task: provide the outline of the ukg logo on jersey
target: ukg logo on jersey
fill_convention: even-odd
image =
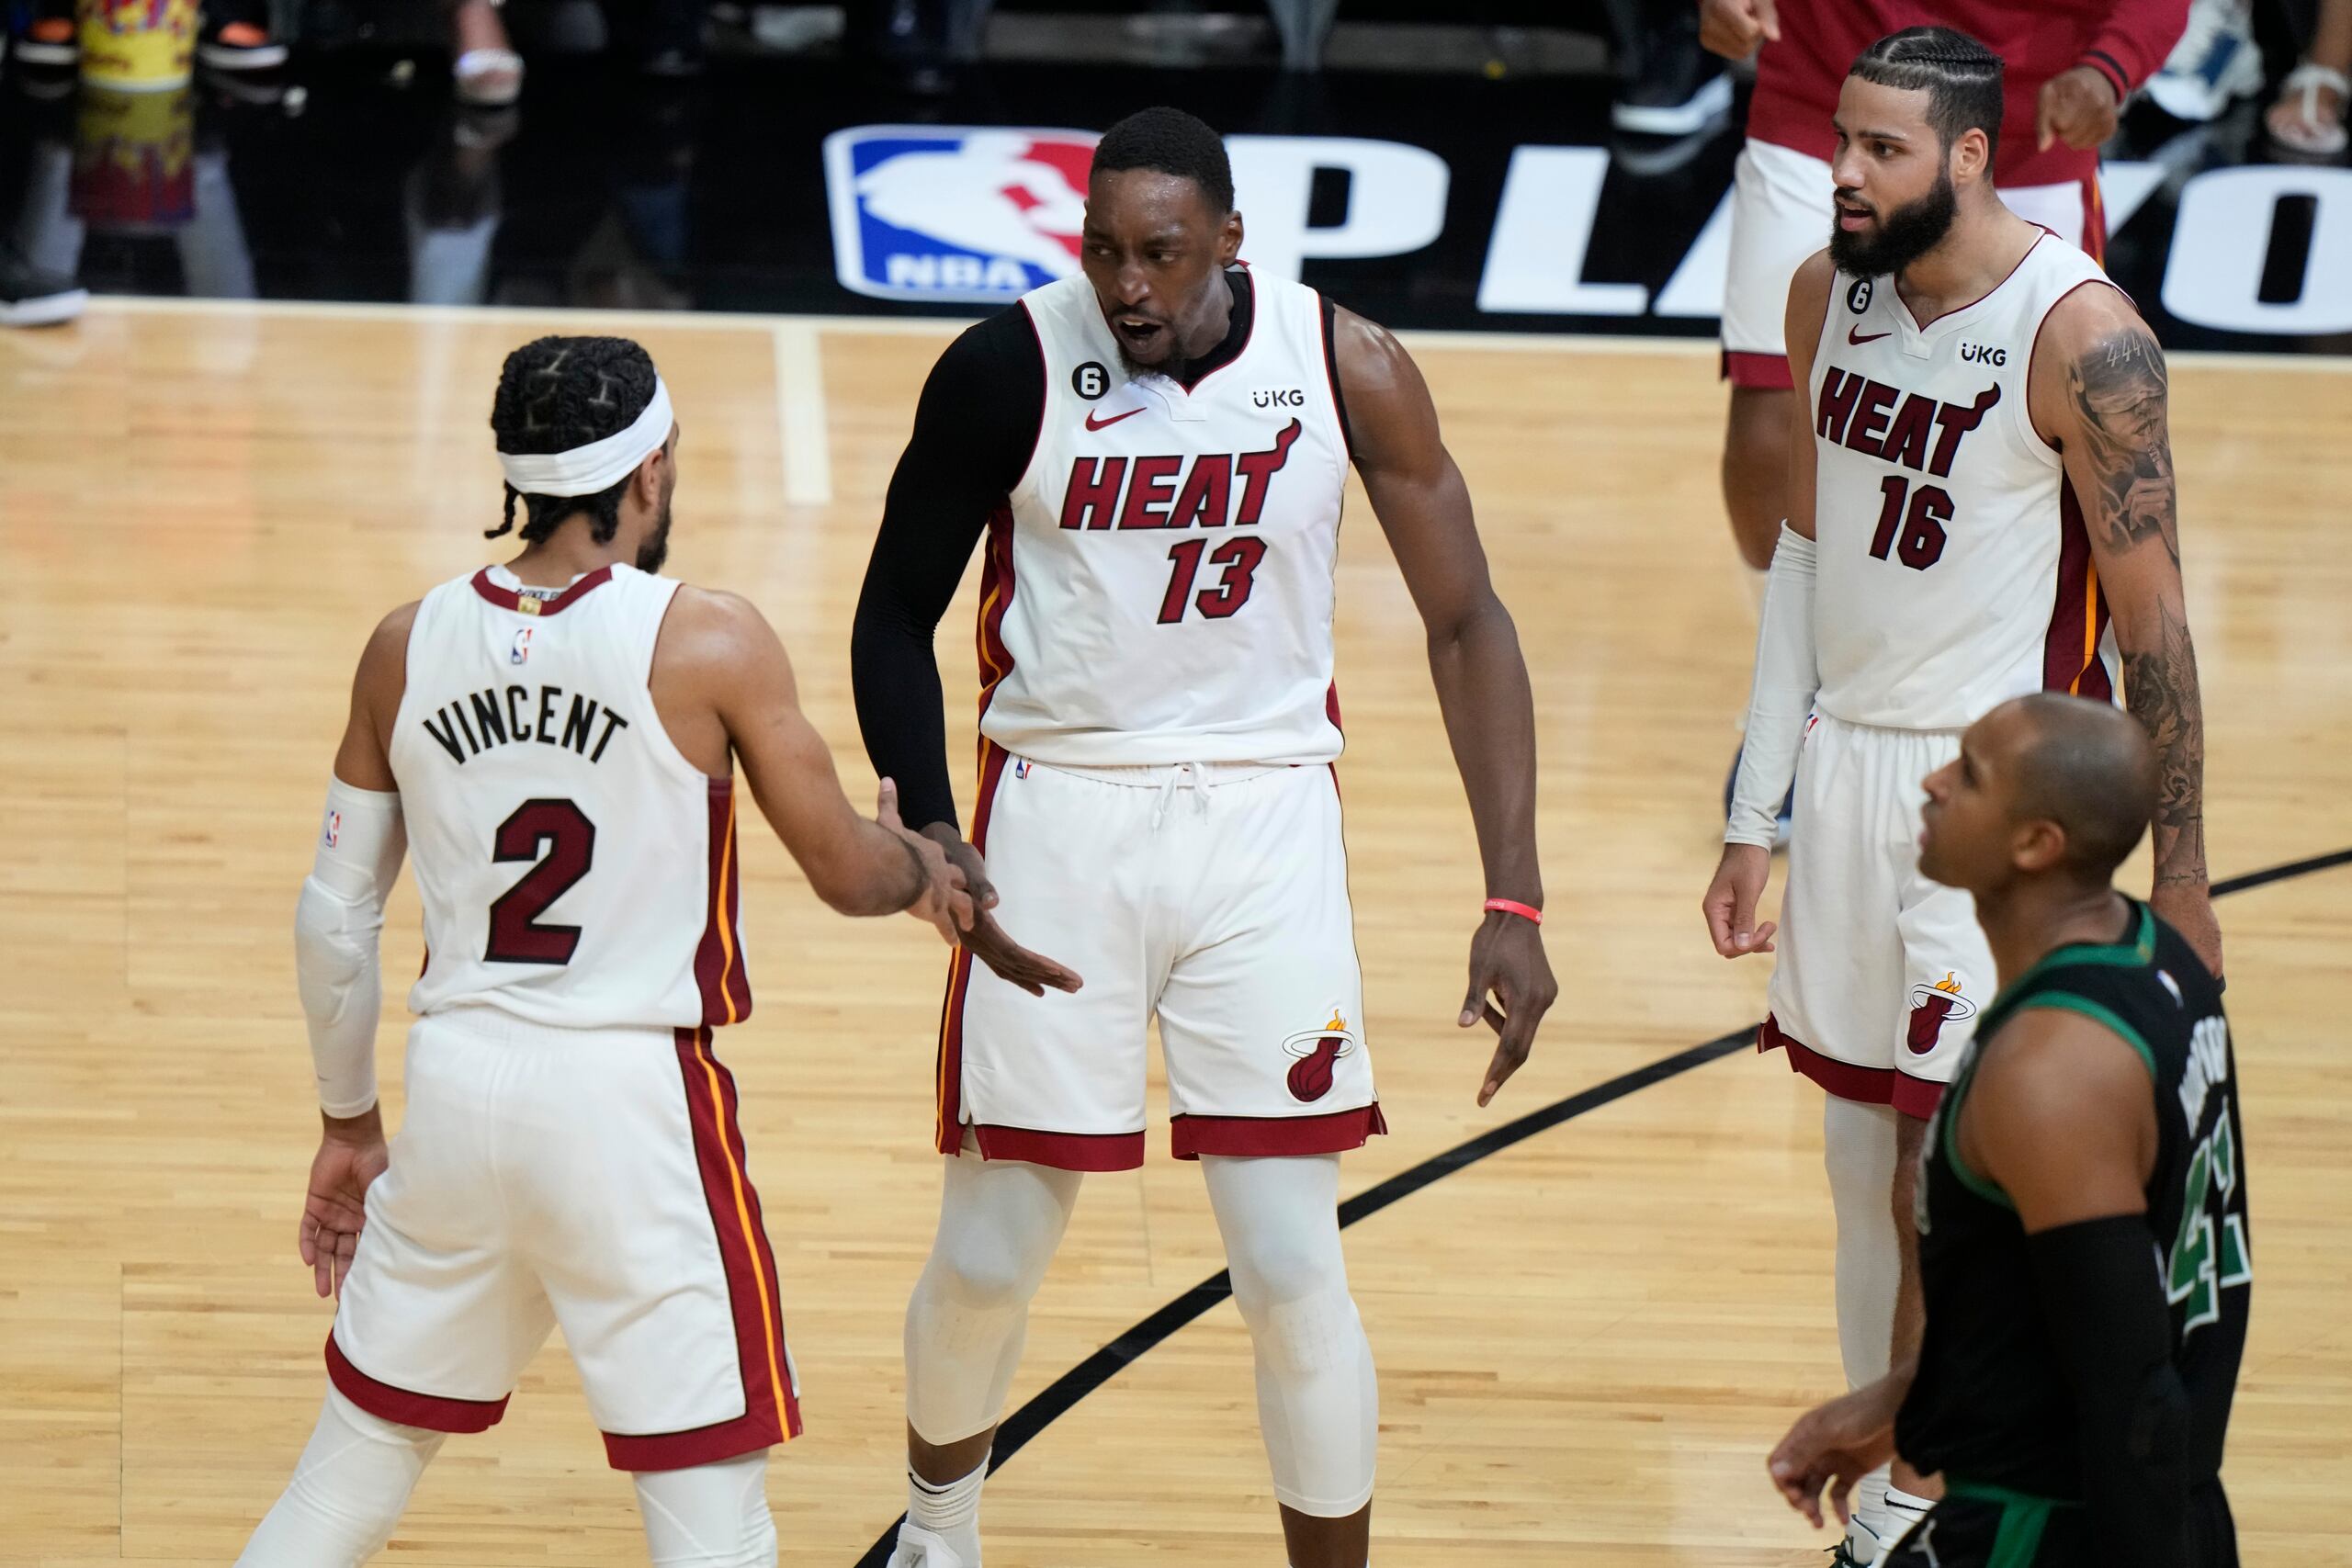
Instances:
[[[875,298],[913,300],[1003,302],[1078,269],[1086,185],[1096,133],[1078,130],[863,125],[833,133],[823,143],[838,279],[845,288]]]

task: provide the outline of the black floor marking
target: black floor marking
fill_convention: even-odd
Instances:
[[[1739,1051],[1752,1042],[1757,1026],[1752,1024],[1598,1084],[1467,1140],[1341,1201],[1338,1213],[1343,1229],[1470,1165],[1598,1108]],[[1055,1420],[1127,1366],[1231,1296],[1229,1271],[1220,1270],[1170,1302],[1069,1370],[1001,1423],[989,1465],[991,1475]],[[2211,896],[2219,897],[2352,863],[2352,848],[2237,875],[2211,885]],[[903,1514],[860,1558],[854,1568],[886,1568]]]

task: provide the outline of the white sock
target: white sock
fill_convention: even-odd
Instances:
[[[1874,1560],[1881,1548],[1893,1540],[1893,1529],[1886,1500],[1890,1487],[1890,1468],[1883,1465],[1861,1479],[1855,1487],[1847,1540],[1851,1553],[1866,1563]]]
[[[968,1543],[976,1558],[978,1549],[977,1517],[982,1488],[989,1470],[986,1457],[967,1475],[941,1485],[927,1482],[910,1471],[908,1521],[944,1539],[960,1552]]]
[[[1889,1483],[1884,1494],[1884,1503],[1888,1524],[1886,1532],[1887,1541],[1890,1546],[1916,1528],[1935,1506],[1934,1500],[1914,1495]]]

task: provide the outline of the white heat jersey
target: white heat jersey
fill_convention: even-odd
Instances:
[[[1021,301],[1038,335],[1046,376],[1042,423],[1029,464],[989,527],[979,633],[984,734],[1012,753],[1069,766],[1239,761],[1308,763],[1332,761],[1342,750],[1332,703],[1334,571],[1348,455],[1328,365],[1319,296],[1295,283],[1255,274],[1250,333],[1238,357],[1188,389],[1162,375],[1127,378],[1091,285],[1080,275],[1041,288]]]
[[[526,590],[502,567],[439,585],[421,602],[407,645],[405,690],[390,749],[422,900],[428,956],[409,1003],[421,1015],[461,1005],[489,1005],[537,1023],[582,1028],[722,1025],[749,1015],[752,1001],[739,931],[731,782],[698,772],[673,745],[656,715],[647,683],[657,637],[678,583],[620,564],[584,575],[561,592]]]
[[[2039,329],[2057,301],[2085,284],[2112,285],[2088,255],[2045,231],[2009,276],[1981,300],[1918,327],[1889,277],[1837,276],[1813,366],[1806,406],[1815,432],[1817,575],[1815,616],[1821,712],[1855,724],[1917,729],[1963,728],[2006,699],[2041,689],[2111,698],[2114,656],[2082,513],[2057,452],[2034,431],[2028,409],[2028,378]]]

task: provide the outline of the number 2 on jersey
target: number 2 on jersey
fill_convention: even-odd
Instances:
[[[1268,548],[1261,538],[1246,534],[1231,536],[1210,551],[1204,539],[1186,540],[1172,547],[1168,555],[1174,567],[1158,619],[1162,626],[1179,624],[1192,606],[1206,618],[1220,619],[1233,615],[1250,596],[1255,571]],[[1204,549],[1209,565],[1225,569],[1217,585],[1193,592]]]
[[[592,866],[596,829],[571,799],[541,797],[526,800],[497,827],[493,840],[493,862],[537,862],[490,906],[486,963],[568,964],[579,942],[582,929],[575,925],[540,924],[537,918],[586,874]]]
[[[1939,560],[1948,540],[1945,525],[1952,520],[1951,496],[1940,487],[1924,484],[1909,493],[1907,510],[1905,503],[1909,482],[1904,476],[1889,475],[1882,480],[1883,502],[1870,551],[1873,558],[1887,559],[1892,547],[1904,565],[1923,571]]]

